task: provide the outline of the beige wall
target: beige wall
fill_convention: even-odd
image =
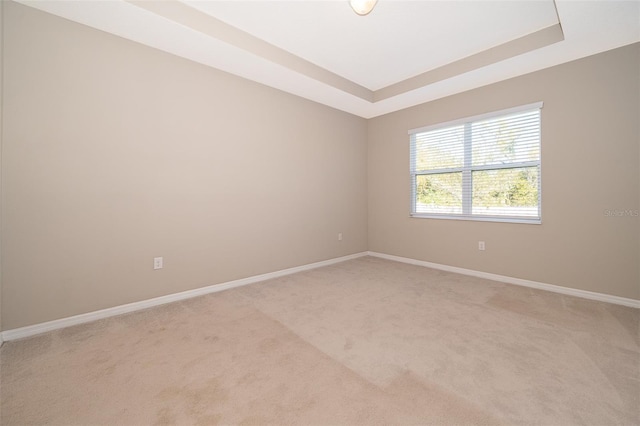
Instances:
[[[5,3],[6,48],[5,52],[3,186],[3,283],[2,327],[6,330],[222,282],[360,252],[367,250],[366,201],[366,124],[365,120],[19,5]],[[152,271],[152,258],[164,256],[164,270]],[[345,234],[342,243],[337,241],[338,232]]]
[[[604,210],[639,209],[640,164],[639,159],[640,135],[638,125],[639,109],[640,43],[376,118],[368,121],[369,250],[437,263],[636,299],[640,298],[639,244],[640,228],[638,217],[606,217]],[[531,225],[409,218],[409,129],[529,103],[544,100],[542,115],[542,225]],[[477,251],[478,240],[486,241],[486,252]]]
[[[367,121],[11,2],[3,2],[5,30],[2,153],[2,240],[1,329],[6,330],[367,250],[625,297],[640,299],[640,229],[638,217],[605,217],[604,209],[640,209],[640,119],[639,45],[627,47]],[[409,219],[408,129],[543,100],[543,225],[530,225],[418,219]],[[152,271],[152,257],[164,256],[165,269]],[[477,251],[477,240],[487,241],[487,251]],[[337,232],[345,233],[343,242],[337,242]]]

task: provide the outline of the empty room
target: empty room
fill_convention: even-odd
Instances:
[[[0,0],[1,37],[0,419],[1,425],[640,425],[640,1],[524,0],[520,1],[344,0],[310,1],[108,0],[52,1]]]

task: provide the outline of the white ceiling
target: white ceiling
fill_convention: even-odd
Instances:
[[[363,18],[350,11],[347,1],[315,2],[274,2],[220,1],[214,2],[186,1],[189,5],[320,66],[372,90],[376,90],[418,74],[557,23],[555,8],[552,0],[515,2],[479,1],[395,1],[381,0],[373,12]],[[252,12],[247,13],[250,4]]]
[[[632,43],[640,41],[640,1],[519,0],[507,1],[470,0],[465,1],[399,0],[380,0],[371,14],[363,17],[354,14],[346,0],[304,1],[229,1],[181,0],[145,1],[123,0],[43,1],[17,0],[24,4],[156,48],[367,118],[383,114]]]

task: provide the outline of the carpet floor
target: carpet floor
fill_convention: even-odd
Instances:
[[[161,424],[350,425],[361,424],[490,425],[640,425],[640,310],[557,294],[369,257],[358,259],[150,309],[5,343],[0,350],[0,424],[5,425],[142,425]]]

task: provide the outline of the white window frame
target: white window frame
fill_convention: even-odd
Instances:
[[[472,166],[470,152],[472,148],[469,134],[472,123],[498,117],[537,109],[542,110],[543,101],[506,109],[492,112],[409,130],[410,140],[410,190],[411,196],[410,217],[417,218],[464,220],[535,224],[542,224],[542,168],[541,164],[542,152],[542,111],[540,111],[540,155],[538,161],[532,161],[483,166]],[[521,167],[533,167],[538,166],[538,217],[512,216],[495,216],[472,214],[472,197],[471,174],[475,171],[488,170],[509,169]],[[415,136],[419,133],[460,125],[465,124],[464,166],[456,168],[448,168],[444,170],[430,170],[426,172],[416,171],[413,162],[416,157],[415,146]],[[462,183],[463,191],[462,214],[446,213],[416,213],[416,176],[446,172],[462,172]]]

